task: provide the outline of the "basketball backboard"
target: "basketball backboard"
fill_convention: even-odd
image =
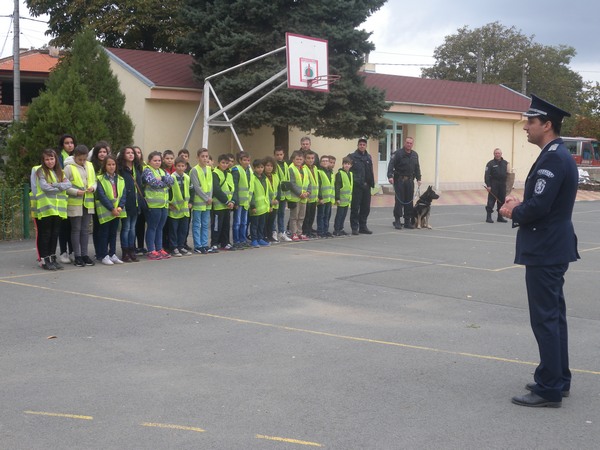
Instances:
[[[327,40],[320,39],[291,33],[286,33],[286,50],[288,77],[288,88],[296,89],[313,90],[328,92],[330,83],[330,76],[328,70],[328,44]]]

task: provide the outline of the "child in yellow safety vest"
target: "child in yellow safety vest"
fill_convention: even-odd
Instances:
[[[193,167],[189,174],[191,185],[193,189],[192,216],[192,233],[195,253],[206,254],[218,253],[218,249],[209,245],[210,212],[212,207],[213,185],[213,175],[211,167],[208,165],[209,161],[209,153],[207,148],[202,148],[197,151],[198,164]]]
[[[168,214],[169,218],[168,223],[171,252],[172,256],[179,257],[190,254],[185,246],[188,232],[188,226],[190,214],[190,208],[192,208],[192,204],[190,200],[190,178],[185,172],[188,164],[184,158],[179,156],[175,160],[174,164],[175,168],[175,172],[171,175],[174,180],[174,182],[170,189],[169,213]]]
[[[305,217],[302,226],[302,234],[310,238],[318,238],[313,227],[316,216],[318,200],[319,186],[318,163],[316,160],[317,154],[311,150],[305,151],[305,169],[307,174],[309,186],[308,189],[309,195],[307,199]]]
[[[42,164],[33,168],[32,173],[32,214],[34,218],[36,229],[36,246],[41,267],[46,270],[58,270],[63,269],[62,265],[57,261],[56,250],[59,231],[62,223],[67,217],[67,198],[66,191],[72,184],[66,179],[58,161],[58,156],[53,149],[45,149],[42,154]]]
[[[247,238],[248,212],[252,186],[250,182],[252,173],[250,167],[250,155],[245,152],[239,152],[236,156],[237,164],[231,168],[231,172],[234,184],[234,188],[233,199],[235,203],[235,208],[233,214],[232,228],[233,246],[238,249],[243,249],[248,247]]]
[[[65,166],[64,171],[66,177],[71,181],[72,185],[67,191],[68,197],[67,215],[71,224],[71,241],[75,257],[73,264],[78,267],[91,266],[96,264],[88,257],[89,224],[95,211],[94,202],[94,194],[97,187],[96,174],[92,163],[86,160],[90,149],[84,145],[79,145],[73,150],[73,155],[64,161]]]
[[[300,151],[294,151],[291,156],[292,162],[288,167],[289,181],[289,189],[288,204],[290,211],[289,226],[293,241],[308,240],[309,238],[300,232],[305,215],[307,199],[309,195],[308,186],[308,176],[304,167],[304,154]]]
[[[99,223],[97,243],[97,258],[105,265],[123,264],[123,262],[116,254],[116,242],[120,219],[127,217],[125,208],[126,200],[125,180],[117,172],[117,162],[115,157],[111,155],[107,155],[103,160],[98,178],[97,189],[95,195],[96,214]]]
[[[333,236],[346,236],[349,234],[344,231],[344,224],[348,209],[352,200],[353,178],[353,173],[349,171],[352,166],[352,159],[348,156],[343,158],[342,163],[342,168],[336,173],[334,188],[335,192],[335,201],[337,206],[336,215],[334,221],[334,229]]]
[[[251,176],[251,188],[250,209],[249,213],[250,219],[250,227],[251,245],[253,248],[266,247],[271,245],[265,238],[265,229],[267,216],[272,209],[270,199],[270,189],[264,173],[264,164],[262,159],[257,159],[252,163],[253,173]]]
[[[226,154],[218,155],[217,166],[213,171],[213,198],[211,214],[211,243],[213,247],[219,247],[220,250],[232,251],[237,249],[230,243],[229,237],[231,229],[231,211],[235,208],[235,203],[233,199],[234,183],[229,167],[230,157]]]
[[[265,232],[265,240],[266,240],[272,243],[279,243],[278,234],[276,228],[276,223],[278,216],[278,212],[280,205],[281,196],[280,179],[278,174],[276,171],[277,164],[274,158],[269,156],[264,159],[264,171],[270,192],[270,198],[271,212],[268,213],[266,221]]]
[[[334,178],[331,168],[330,157],[326,155],[322,155],[320,162],[320,168],[318,169],[319,179],[319,187],[317,211],[317,233],[320,238],[330,238],[334,236],[329,231],[329,225],[332,209],[332,205],[335,201],[334,196]]]

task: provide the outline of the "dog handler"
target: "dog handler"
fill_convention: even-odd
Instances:
[[[577,241],[572,222],[572,214],[578,186],[578,172],[573,158],[559,136],[563,118],[571,114],[533,95],[531,105],[524,115],[528,119],[524,126],[529,142],[539,146],[542,150],[530,171],[525,182],[524,198],[522,202],[512,196],[508,197],[499,213],[513,221],[513,227],[520,227],[517,233],[515,263],[525,265],[525,272],[531,326],[539,347],[540,362],[534,373],[534,382],[526,384],[525,388],[531,392],[525,395],[512,397],[512,402],[518,405],[533,407],[561,407],[563,397],[569,396],[571,380],[568,353],[568,337],[565,300],[563,291],[564,277],[570,262],[578,260]]]
[[[412,150],[415,140],[411,137],[407,137],[403,148],[395,153],[389,162],[387,175],[389,183],[393,185],[395,193],[394,220],[393,224],[396,229],[401,229],[402,225],[400,219],[404,215],[404,228],[411,229],[415,227],[412,225],[413,211],[414,181],[416,178],[419,188],[421,184],[421,174],[418,154]]]

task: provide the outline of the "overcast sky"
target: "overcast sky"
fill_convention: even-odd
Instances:
[[[390,0],[377,12],[364,24],[364,28],[373,32],[371,39],[376,46],[376,51],[370,55],[370,62],[394,64],[390,65],[377,64],[377,72],[414,76],[419,76],[422,65],[433,65],[433,50],[444,43],[445,36],[455,34],[460,27],[468,26],[471,30],[496,21],[507,27],[513,26],[527,36],[534,35],[534,41],[541,44],[554,46],[562,44],[574,47],[578,53],[571,63],[571,69],[579,73],[585,81],[600,81],[600,3],[596,0],[575,0],[567,1],[549,0],[528,2],[511,0],[488,2],[481,0],[421,0],[413,3],[402,0]],[[47,24],[21,19],[21,48],[40,47],[50,40],[44,34]],[[13,55],[11,17],[0,17],[0,48],[2,57]],[[0,0],[0,16],[12,15],[14,0]],[[28,17],[29,13],[22,0],[20,13],[22,17]]]
[[[411,64],[407,65],[377,65],[377,72],[419,76],[421,67],[414,64],[434,64],[433,50],[445,42],[445,36],[455,34],[460,27],[467,26],[472,30],[496,21],[506,27],[513,26],[527,36],[534,35],[534,41],[540,44],[555,46],[562,44],[575,47],[577,54],[569,67],[581,75],[584,81],[600,81],[600,3],[596,0],[581,0],[561,1],[555,0],[533,1],[522,1],[509,0],[488,2],[480,0],[422,0],[415,2],[397,0],[389,1],[365,23],[364,28],[373,32],[371,39],[377,50],[370,55],[370,62],[379,63]]]

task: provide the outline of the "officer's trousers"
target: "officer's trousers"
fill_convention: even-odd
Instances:
[[[534,390],[535,393],[550,401],[562,401],[561,392],[570,390],[571,374],[569,369],[568,346],[568,337],[565,300],[563,291],[564,275],[568,268],[568,264],[545,266],[526,266],[526,282],[530,315],[530,323],[539,348],[540,362],[534,374],[534,380],[537,384]]]

